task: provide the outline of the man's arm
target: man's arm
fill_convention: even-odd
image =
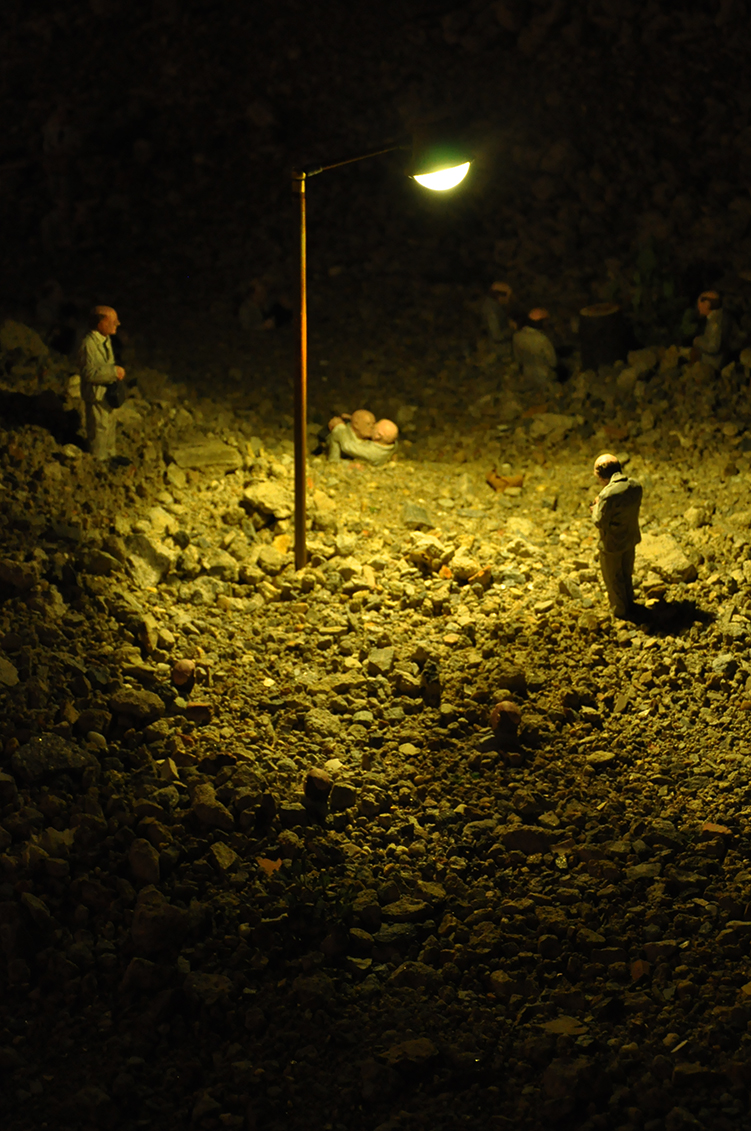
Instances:
[[[102,359],[100,347],[91,338],[84,338],[79,355],[79,364],[81,371],[81,377],[90,384],[97,385],[107,385],[120,379],[121,369],[113,363],[106,362]]]

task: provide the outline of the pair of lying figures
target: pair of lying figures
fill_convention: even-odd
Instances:
[[[397,448],[398,426],[387,418],[376,421],[374,414],[368,410],[359,409],[352,413],[333,417],[328,424],[328,434],[325,439],[329,461],[338,461],[345,457],[376,465],[386,463]]]

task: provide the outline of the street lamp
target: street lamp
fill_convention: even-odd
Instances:
[[[308,351],[307,335],[306,184],[308,179],[323,172],[391,152],[413,148],[405,145],[395,145],[331,164],[293,171],[292,176],[293,192],[298,196],[300,209],[299,264],[299,342],[298,365],[294,390],[294,512],[295,534],[295,569],[303,569],[307,560],[306,537],[306,495],[307,433],[307,385]],[[471,163],[461,151],[432,147],[419,150],[413,149],[413,158],[407,174],[423,187],[433,191],[446,191],[458,185],[466,176]]]

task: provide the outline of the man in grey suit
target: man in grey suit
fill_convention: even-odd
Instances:
[[[90,315],[90,329],[81,344],[78,357],[81,380],[81,395],[85,404],[87,437],[89,441],[91,454],[100,462],[128,463],[116,456],[116,420],[113,407],[105,400],[106,387],[124,379],[126,371],[115,363],[111,340],[111,336],[116,333],[120,322],[116,312],[112,307],[99,305],[93,308]]]
[[[599,554],[600,566],[612,613],[618,619],[634,619],[635,607],[632,579],[635,557],[635,547],[641,541],[639,514],[642,498],[642,487],[638,482],[625,475],[616,456],[606,453],[597,458],[594,465],[594,475],[601,489],[591,508],[592,517],[599,534]]]

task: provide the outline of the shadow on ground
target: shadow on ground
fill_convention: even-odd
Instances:
[[[647,633],[654,635],[675,635],[689,628],[696,622],[706,625],[716,621],[716,615],[712,612],[698,607],[695,601],[660,601],[649,607],[636,605],[636,620]]]

